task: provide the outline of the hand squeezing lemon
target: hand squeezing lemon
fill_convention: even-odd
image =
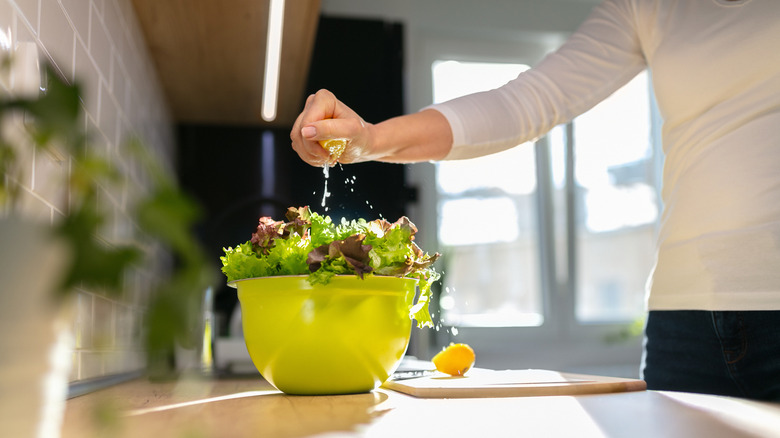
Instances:
[[[330,154],[329,163],[335,163],[339,158],[345,150],[347,145],[347,139],[340,138],[338,139],[319,140],[319,143],[321,147],[327,150]]]

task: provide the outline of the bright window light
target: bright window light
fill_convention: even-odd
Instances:
[[[439,231],[439,239],[445,245],[469,245],[500,242],[512,242],[519,238],[517,206],[510,197],[495,197],[482,199],[478,198],[462,197],[441,202],[441,220]],[[486,212],[492,212],[501,218],[501,226],[484,226],[487,217]]]
[[[272,121],[276,118],[277,112],[278,89],[280,72],[280,65],[284,12],[285,0],[271,0],[270,4],[268,30],[264,77],[262,112],[262,118],[266,121]]]
[[[498,87],[514,79],[522,72],[530,68],[529,66],[524,64],[502,63],[464,62],[452,60],[436,60],[432,65],[432,71],[434,79],[434,103],[438,103],[468,94]]]
[[[439,241],[448,260],[444,282],[445,293],[440,298],[443,320],[447,325],[492,327],[539,326],[544,322],[538,260],[538,252],[535,223],[537,175],[534,146],[524,145],[495,154],[468,160],[445,161],[436,163],[436,177],[438,197]],[[530,67],[524,64],[438,60],[432,66],[434,103],[446,101],[467,94],[497,88],[514,79]]]

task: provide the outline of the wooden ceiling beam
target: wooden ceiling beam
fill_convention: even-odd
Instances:
[[[305,89],[320,9],[320,0],[289,0],[285,2],[285,18],[282,43],[282,58],[279,88],[277,119],[271,123],[261,120],[261,112],[269,0],[237,0],[225,1],[203,0],[132,0],[175,121],[180,123],[285,127],[291,126],[300,109]]]

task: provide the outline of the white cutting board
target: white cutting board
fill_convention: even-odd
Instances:
[[[547,370],[530,369],[524,370],[503,370],[499,371],[476,368],[471,370],[461,377],[454,377],[439,373],[426,376],[399,380],[387,380],[382,387],[422,398],[464,398],[572,395],[640,391],[646,390],[646,383],[642,380],[564,373]]]

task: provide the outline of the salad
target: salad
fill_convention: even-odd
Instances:
[[[330,218],[311,211],[308,206],[295,208],[290,206],[286,214],[286,221],[275,220],[269,217],[260,217],[258,225],[250,240],[235,247],[223,248],[225,255],[220,258],[222,262],[222,272],[226,275],[228,282],[248,278],[290,275],[308,275],[309,284],[328,284],[335,275],[356,275],[361,279],[371,275],[414,278],[419,280],[420,296],[410,313],[417,321],[418,327],[434,327],[428,308],[431,294],[431,286],[441,275],[431,266],[441,254],[430,255],[419,248],[413,240],[418,228],[405,216],[392,223],[384,219],[377,219],[369,222],[363,219],[348,221],[344,218],[337,226]]]

